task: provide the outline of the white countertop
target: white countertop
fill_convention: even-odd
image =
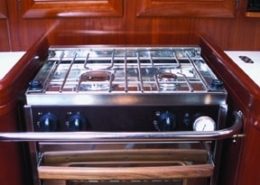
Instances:
[[[0,80],[4,78],[7,73],[8,75],[8,73],[15,65],[19,60],[25,53],[25,52],[20,51],[22,52],[0,52]]]
[[[225,51],[228,56],[244,71],[246,75],[250,77],[255,83],[256,84],[260,87],[260,51]],[[254,63],[247,63],[242,60],[239,56],[246,56],[250,58],[253,62]]]

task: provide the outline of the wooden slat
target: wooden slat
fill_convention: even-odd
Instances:
[[[169,161],[178,160],[182,161],[184,160],[202,162],[206,162],[208,158],[207,150],[197,149],[133,149],[131,150],[96,150],[74,151],[68,151],[46,152],[44,154],[44,163],[49,164],[55,163],[74,162],[79,162],[110,161],[159,161],[157,160],[164,161]]]
[[[107,168],[103,167],[99,168],[92,168],[85,167],[87,168],[73,167],[60,167],[44,166],[38,167],[39,179],[67,179],[74,180],[72,179],[91,180],[128,180],[137,179],[141,180],[158,179],[195,178],[200,177],[208,177],[212,176],[214,168],[212,164],[206,164],[204,165],[180,166],[155,167],[135,167],[117,168],[119,167],[113,168]]]

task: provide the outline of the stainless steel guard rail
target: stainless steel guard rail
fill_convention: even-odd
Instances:
[[[5,133],[0,133],[0,141],[14,141],[18,142],[27,141],[45,141],[68,142],[73,142],[82,141],[86,142],[95,141],[110,142],[114,141],[118,142],[123,141],[143,142],[162,141],[164,142],[169,141],[203,141],[216,140],[230,138],[238,134],[242,127],[242,114],[239,110],[238,112],[234,112],[234,116],[235,120],[233,125],[230,127],[225,129],[214,131],[175,131],[169,132],[47,132],[27,132]]]

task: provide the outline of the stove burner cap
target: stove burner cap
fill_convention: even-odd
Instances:
[[[176,81],[177,79],[177,75],[172,73],[161,73],[157,75],[158,79],[162,81]]]
[[[107,71],[91,71],[83,73],[80,77],[80,85],[79,90],[83,91],[90,90],[109,90],[110,88],[111,81],[113,81],[114,77],[114,76],[111,72]]]
[[[177,75],[172,73],[159,73],[161,74],[157,74],[157,77],[160,89],[164,91],[173,91],[177,89],[178,85],[176,82],[177,80]]]
[[[84,73],[81,76],[81,81],[97,82],[107,81],[111,81],[110,80],[112,76],[112,74],[110,72],[106,71],[92,71]]]

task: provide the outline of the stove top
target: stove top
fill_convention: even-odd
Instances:
[[[181,101],[177,99],[190,94],[196,94],[197,100],[189,100],[194,102],[201,101],[206,101],[205,96],[210,94],[215,95],[218,102],[220,96],[227,96],[222,81],[218,80],[214,74],[200,55],[201,50],[200,47],[76,47],[68,48],[50,47],[48,58],[42,68],[32,82],[30,82],[28,90],[26,94],[28,104],[82,104],[103,103],[100,101],[105,101],[109,104],[113,104],[130,103],[128,99],[131,95],[131,101],[140,102],[140,97],[148,96],[151,100],[163,94],[167,97],[171,97],[176,96],[175,103]],[[110,100],[104,99],[104,96],[110,96]],[[213,95],[208,101],[214,101]],[[120,99],[113,99],[120,94]],[[173,101],[165,99],[164,101],[172,102]],[[156,103],[155,99],[150,103]]]

